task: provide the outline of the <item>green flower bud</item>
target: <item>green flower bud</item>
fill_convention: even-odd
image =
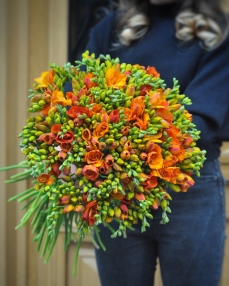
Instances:
[[[30,136],[28,140],[31,142],[35,140],[37,138],[34,136]]]
[[[41,149],[37,151],[40,153],[38,154],[45,155],[48,153],[45,149]]]
[[[115,162],[119,165],[124,165],[126,163],[120,158]]]
[[[131,160],[135,162],[139,161],[139,157],[135,154],[133,154],[130,156],[130,160]]]
[[[182,191],[181,190],[179,185],[171,184],[171,182],[169,186],[173,191],[178,192]]]
[[[42,99],[41,101],[40,99],[38,103],[42,108],[45,104],[46,106],[46,101]]]

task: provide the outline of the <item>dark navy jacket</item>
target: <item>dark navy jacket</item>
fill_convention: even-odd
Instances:
[[[175,38],[175,34],[174,19],[177,11],[174,4],[166,5],[150,5],[150,15],[152,22],[148,33],[141,39],[134,42],[130,47],[113,48],[111,44],[117,42],[114,25],[115,21],[116,13],[112,13],[99,22],[91,31],[90,38],[87,49],[98,56],[101,54],[110,54],[112,58],[119,57],[121,62],[133,64],[138,64],[146,66],[155,66],[168,87],[172,87],[172,82],[174,77],[179,81],[181,92],[186,94],[191,100],[193,104],[185,107],[193,114],[193,121],[201,132],[201,138],[198,142],[198,146],[203,149],[207,150],[207,159],[210,160],[218,158],[220,154],[220,147],[223,141],[229,141],[229,38],[215,50],[209,52],[202,49],[197,40],[187,43],[183,43]]]

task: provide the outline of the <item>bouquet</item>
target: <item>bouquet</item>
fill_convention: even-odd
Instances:
[[[167,213],[171,213],[170,204],[171,197],[168,192],[168,188],[176,192],[186,192],[194,183],[192,174],[198,175],[205,159],[205,151],[201,151],[196,145],[200,133],[192,122],[192,116],[183,106],[192,102],[180,92],[178,82],[175,78],[173,88],[167,88],[155,68],[120,63],[118,58],[112,59],[108,55],[97,58],[88,52],[84,53],[81,61],[77,61],[75,66],[68,63],[63,66],[52,64],[50,71],[44,72],[35,81],[34,88],[29,91],[31,103],[28,111],[35,114],[28,118],[19,136],[21,138],[20,147],[27,159],[15,166],[25,170],[7,181],[12,182],[33,178],[32,187],[11,198],[26,202],[24,207],[26,211],[18,227],[24,226],[32,218],[31,222],[39,250],[44,240],[42,254],[48,260],[55,245],[61,225],[65,230],[65,250],[74,235],[73,224],[77,229],[77,242],[74,271],[75,271],[80,243],[87,234],[94,233],[101,247],[105,248],[100,238],[97,226],[102,223],[110,229],[112,238],[122,235],[128,228],[132,228],[138,221],[142,221],[142,232],[146,229],[152,216],[152,209],[162,208],[162,225],[169,221]],[[114,220],[118,222],[118,229],[113,229],[109,223]],[[71,84],[71,91],[66,92],[66,84]]]

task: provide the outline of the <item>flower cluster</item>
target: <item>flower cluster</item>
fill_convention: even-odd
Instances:
[[[97,232],[97,225],[101,223],[109,224],[113,219],[119,223],[119,229],[112,230],[113,238],[141,220],[143,232],[149,224],[148,219],[153,218],[152,209],[162,208],[162,223],[168,223],[169,202],[171,198],[169,189],[179,192],[186,192],[194,183],[191,174],[198,174],[205,158],[205,151],[201,151],[196,145],[200,133],[192,122],[192,117],[185,108],[184,104],[191,104],[190,99],[179,93],[178,81],[174,79],[173,89],[166,88],[159,74],[154,67],[148,67],[119,63],[119,59],[111,59],[109,55],[96,58],[85,51],[82,61],[77,61],[75,67],[68,63],[62,67],[53,64],[50,71],[42,73],[40,77],[35,79],[34,89],[30,91],[31,105],[28,111],[36,114],[28,118],[27,123],[19,136],[22,140],[20,145],[25,155],[30,175],[36,178],[34,186],[30,191],[32,198],[29,213],[36,213],[33,223],[37,235],[36,240],[40,239],[42,232],[48,229],[50,236],[53,230],[56,236],[60,226],[64,220],[67,237],[71,236],[72,222],[76,223],[80,239],[92,228]],[[29,215],[24,216],[21,224],[27,223]]]

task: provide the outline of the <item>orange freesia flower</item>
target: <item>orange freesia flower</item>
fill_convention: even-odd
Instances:
[[[51,69],[50,71],[44,72],[41,73],[40,77],[34,79],[34,81],[38,83],[38,84],[35,88],[36,90],[42,87],[47,87],[49,83],[50,84],[53,84],[53,79],[55,74],[54,70]]]
[[[124,135],[128,135],[129,134],[130,126],[126,126],[121,129],[121,133]]]
[[[102,157],[103,157],[103,153],[98,150],[93,150],[91,151],[87,153],[86,152],[85,158],[85,162],[86,160],[87,164],[92,164],[96,167],[100,167],[101,166],[103,162]]]
[[[61,127],[63,126],[60,124],[54,124],[51,128],[51,133],[57,134],[58,133],[62,131]]]
[[[128,208],[126,204],[127,203],[120,203],[120,206],[119,206],[123,213],[127,214],[128,212]]]
[[[182,143],[182,145],[185,149],[186,148],[190,146],[191,143],[192,145],[193,140],[191,136],[188,134],[186,134],[184,139]]]
[[[98,138],[100,138],[104,136],[105,134],[109,132],[109,124],[107,122],[103,122],[99,124],[98,124],[95,129],[93,133],[94,136]]]
[[[70,104],[74,104],[77,100],[78,102],[78,97],[72,92],[68,92],[66,93],[66,97],[69,101],[70,99],[72,103]]]
[[[136,193],[135,196],[136,199],[140,201],[140,200],[144,201],[145,199],[145,195],[142,193]]]
[[[61,149],[66,152],[67,152],[71,151],[73,147],[71,143],[69,142],[65,143],[67,142],[64,142],[60,144]]]
[[[157,134],[153,135],[147,136],[149,139],[155,143],[162,143],[162,140],[163,136],[162,131],[159,131]]]
[[[97,86],[99,85],[91,80],[92,79],[96,77],[91,73],[87,73],[85,76],[84,81],[85,86],[86,84],[87,89],[89,89],[93,87]]]
[[[82,205],[77,205],[74,209],[75,212],[83,212],[85,209],[86,208]]]
[[[72,104],[72,100],[70,99],[66,99],[64,96],[63,92],[56,89],[52,94],[51,101],[51,107],[53,107],[57,105],[58,104],[64,106],[70,105]]]
[[[152,86],[148,85],[144,85],[140,87],[140,91],[139,96],[146,96],[144,95],[148,94],[148,91],[149,93],[152,89]]]
[[[52,169],[49,173],[49,174],[54,176],[57,177],[61,174],[61,172],[59,168],[60,167],[60,163],[58,162],[56,162],[51,165]]]
[[[143,161],[147,160],[147,153],[143,152],[141,154],[140,152],[139,158]]]
[[[175,126],[171,126],[170,128],[166,129],[166,131],[169,137],[172,137],[172,139],[171,143],[176,144],[178,144],[179,141],[182,141],[182,136],[183,138],[181,131]]]
[[[74,207],[75,206],[71,204],[67,204],[67,206],[66,204],[63,210],[64,213],[68,213],[72,211],[73,211]]]
[[[161,152],[162,151],[160,147],[156,144],[154,144],[154,147],[152,152],[148,153],[148,155],[147,162],[149,166],[151,169],[155,169],[157,170],[161,168],[162,168],[163,164],[163,160]]]
[[[108,68],[108,69],[105,74],[106,82],[107,86],[119,89],[120,88],[124,87],[126,85],[126,81],[127,77],[125,74],[120,73],[120,71],[112,67],[113,68]]]
[[[149,94],[150,98],[150,102],[154,107],[159,108],[163,108],[161,107],[167,108],[169,107],[169,103],[166,101],[166,97],[164,93],[163,93],[161,89],[158,89],[155,93],[155,91],[150,92]]]
[[[130,110],[131,108],[131,114],[129,118],[128,117],[128,121],[135,120],[137,118],[141,118],[142,115],[144,111],[145,107],[144,102],[143,103],[144,98],[143,96],[139,96],[135,98],[134,98],[131,103]]]
[[[94,181],[98,178],[99,174],[99,172],[98,168],[97,168],[93,165],[85,165],[82,170],[82,174],[90,180]]]
[[[110,122],[110,118],[107,113],[107,112],[103,110],[101,113],[101,122],[105,122],[109,123]]]
[[[56,141],[60,143],[71,143],[73,141],[74,137],[74,133],[71,131],[67,131],[63,136],[59,136],[59,134],[56,138]]]
[[[48,185],[51,185],[52,184],[54,179],[48,174],[42,173],[44,174],[41,174],[38,178],[38,182],[41,183]]]
[[[112,192],[111,195],[114,199],[121,200],[124,198],[124,194],[120,193],[122,192],[118,192],[116,193]]]
[[[64,166],[66,167],[63,168],[63,172],[65,176],[69,176],[69,175],[71,171],[71,167]]]
[[[180,173],[180,174],[177,179],[177,184],[179,184],[181,188],[182,193],[183,192],[186,192],[188,189],[189,188],[193,186],[195,182],[194,181],[190,176],[184,173]]]
[[[99,142],[97,137],[92,137],[91,139],[91,143],[93,147],[93,149],[99,149],[100,143],[101,142]]]
[[[149,140],[146,144],[145,151],[148,153],[153,151],[155,146],[155,144],[153,140]]]
[[[127,173],[123,172],[122,174],[121,172],[120,179],[124,185],[125,183],[126,185],[130,183],[131,179],[128,175]]]
[[[75,118],[74,117],[73,123],[74,121],[74,126],[79,127],[83,125],[84,121],[83,119]]]
[[[128,140],[124,143],[123,148],[123,150],[126,151],[126,150],[130,152],[132,151],[132,142],[129,140]]]
[[[107,146],[105,142],[99,142],[99,143],[98,147],[99,145],[99,150],[101,150],[102,151],[106,149],[106,145]]]
[[[185,152],[183,147],[179,144],[174,144],[172,145],[171,145],[169,149],[170,153],[176,156],[180,162],[184,160],[184,154]]]
[[[85,147],[87,151],[91,151],[95,149],[98,149],[96,148],[95,148],[93,144],[89,141],[86,141],[86,146]]]
[[[41,174],[38,178],[38,182],[41,183],[47,183],[50,177],[50,175],[48,174],[42,173],[44,174]]]
[[[87,128],[83,130],[82,133],[82,138],[86,141],[90,141],[92,137],[91,132],[91,131]]]
[[[99,113],[100,113],[100,112],[102,109],[102,105],[94,103],[94,104],[90,110],[90,116],[91,118],[94,114]]]
[[[77,94],[77,95],[80,99],[81,96],[87,95],[87,91],[88,92],[86,88],[87,87],[82,87]]]
[[[133,97],[135,93],[135,86],[133,84],[129,84],[131,85],[128,85],[127,89],[126,87],[126,92],[127,96],[129,96]]]
[[[175,166],[178,161],[178,158],[176,156],[172,155],[168,156],[167,156],[164,161],[163,164],[163,166],[164,168],[171,167]]]
[[[149,114],[143,114],[143,119],[137,118],[136,117],[137,121],[137,123],[136,121],[133,125],[139,128],[139,129],[146,130],[147,128],[148,123],[149,119]]]
[[[123,107],[122,109],[124,113],[124,115],[125,115],[127,119],[131,117],[132,112],[131,109]]]
[[[141,183],[142,187],[143,185],[145,189],[150,189],[155,188],[158,184],[158,178],[152,174],[146,175],[142,173],[141,176],[141,178],[145,178],[145,181]]]
[[[158,77],[156,78],[160,77],[160,73],[158,73],[156,69],[154,68],[156,67],[152,67],[148,66],[146,70],[147,75],[148,74],[150,74],[154,77]]]
[[[45,133],[41,135],[40,136],[38,139],[40,141],[44,141],[47,145],[51,145],[53,142],[53,141],[56,137],[56,135],[52,133]]]
[[[59,200],[59,204],[63,205],[68,204],[69,204],[71,200],[71,196],[69,195],[66,195],[62,196]]]
[[[120,117],[119,113],[119,109],[114,109],[116,110],[112,110],[109,115],[110,121],[111,123],[115,123],[119,121],[119,115]]]
[[[112,155],[108,154],[105,158],[105,160],[104,160],[106,165],[108,168],[112,166],[113,166],[114,162],[114,159]]]
[[[82,219],[88,222],[90,226],[94,225],[94,224],[96,220],[94,216],[94,215],[98,213],[97,211],[98,205],[96,200],[94,200],[86,204],[85,210],[84,211],[82,215]]]
[[[43,109],[39,111],[43,116],[48,116],[48,113],[51,107],[50,104],[46,104]]]
[[[160,201],[159,198],[155,198],[154,202],[152,204],[153,209],[157,210],[160,205]]]
[[[107,174],[106,173],[109,168],[105,163],[104,160],[99,168],[99,173],[103,174]]]
[[[180,171],[179,168],[175,167],[166,167],[168,168],[163,168],[159,170],[154,170],[150,173],[153,175],[157,177],[162,178],[162,179],[170,182],[176,184],[176,180],[179,175],[180,175]]]
[[[97,187],[103,183],[103,181],[102,180],[98,180],[93,184]]]
[[[186,110],[183,111],[183,112],[185,116],[186,119],[192,122],[192,114],[191,114]]]
[[[160,108],[155,112],[156,116],[159,116],[165,120],[169,121],[170,122],[172,121],[174,117],[171,112],[167,109]]]
[[[63,162],[67,156],[67,152],[66,152],[62,150],[58,153],[58,156],[59,160]]]
[[[88,118],[89,116],[90,118],[90,112],[87,108],[80,106],[71,106],[69,110],[66,111],[66,113],[67,113],[69,117],[73,118],[77,118],[78,116],[82,114],[86,114]]]

